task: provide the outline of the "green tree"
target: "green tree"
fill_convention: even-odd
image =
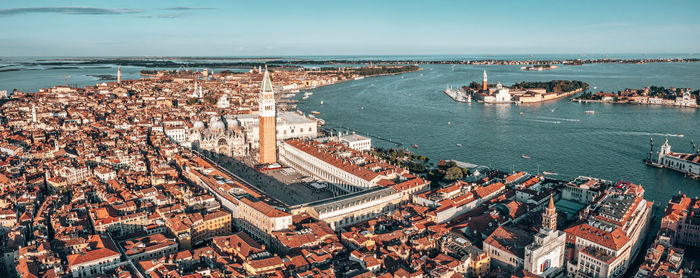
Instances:
[[[462,169],[456,166],[454,166],[449,168],[448,168],[445,175],[445,179],[451,181],[453,181],[461,179],[463,177],[463,173]]]

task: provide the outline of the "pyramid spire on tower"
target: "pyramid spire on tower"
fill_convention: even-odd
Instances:
[[[556,209],[553,198],[553,194],[550,194],[549,202],[547,208],[545,208],[545,210],[542,214],[542,226],[543,228],[547,228],[551,230],[556,230],[557,228],[557,216]]]
[[[263,79],[263,83],[261,87],[261,92],[264,93],[274,93],[273,88],[273,86],[271,80],[269,76],[269,72],[267,69],[267,65],[266,65]]]
[[[548,209],[555,209],[555,207],[552,194],[550,194],[549,202],[548,205]]]

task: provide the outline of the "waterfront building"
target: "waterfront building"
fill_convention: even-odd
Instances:
[[[666,242],[661,238],[658,238],[647,251],[645,255],[644,260],[633,278],[646,278],[659,277],[678,278],[687,277],[687,274],[682,267],[684,258],[685,250],[681,248],[674,247]]]
[[[573,180],[565,184],[565,185],[562,189],[562,199],[572,201],[583,204],[589,204],[595,199],[603,193],[604,189],[610,186],[610,182],[603,180],[589,177],[579,176]]]
[[[685,195],[680,193],[673,197],[669,202],[663,216],[659,233],[669,237],[672,245],[676,245],[696,247],[700,246],[700,199],[694,198],[689,198]]]
[[[502,86],[500,82],[496,85],[496,92],[494,95],[494,102],[497,103],[507,103],[511,102],[511,97],[509,89]]]
[[[269,164],[277,162],[276,115],[275,97],[272,83],[269,76],[269,72],[266,68],[264,75],[260,91],[259,108],[258,114],[259,118],[259,151],[258,162],[262,164]]]
[[[573,277],[619,277],[625,273],[636,257],[642,246],[651,221],[652,213],[652,203],[643,199],[644,189],[640,186],[625,182],[620,182],[614,187],[608,188],[606,195],[599,198],[585,209],[586,222],[566,229],[567,237],[567,243],[572,247],[567,250],[568,262],[567,273]]]
[[[370,138],[358,135],[353,132],[353,134],[339,135],[339,142],[347,146],[352,149],[360,151],[367,151],[371,150],[372,145],[371,144],[371,140]]]
[[[681,96],[676,97],[675,101],[675,105],[677,106],[688,107],[697,107],[697,100],[696,100],[694,95],[691,95],[690,91],[688,88],[687,90],[683,90],[683,92]]]
[[[664,167],[686,174],[700,176],[700,154],[684,153],[676,153],[671,151],[671,147],[668,143],[668,139],[666,139],[665,143],[662,145],[658,154],[658,163]]]

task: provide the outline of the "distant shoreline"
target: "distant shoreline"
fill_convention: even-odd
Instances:
[[[148,68],[177,68],[181,67],[192,68],[244,68],[261,67],[266,65],[274,67],[301,67],[311,65],[339,66],[348,65],[360,65],[372,63],[376,65],[382,64],[389,65],[404,65],[435,64],[458,65],[517,65],[521,66],[546,64],[555,65],[565,65],[578,66],[588,64],[603,64],[607,63],[626,64],[669,63],[683,63],[700,62],[700,58],[625,58],[621,59],[609,58],[587,59],[505,59],[501,58],[487,59],[476,59],[472,60],[462,59],[425,60],[417,59],[381,59],[377,60],[371,59],[354,60],[344,59],[296,59],[290,58],[282,59],[237,61],[213,62],[214,60],[203,58],[196,60],[189,60],[180,61],[176,59],[152,58],[145,57],[143,58],[78,58],[69,60],[61,59],[49,61],[45,60],[38,60],[28,63],[20,63],[16,66],[78,66],[107,64]],[[215,61],[225,60],[223,57]]]

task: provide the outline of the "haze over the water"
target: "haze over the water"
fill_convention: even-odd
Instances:
[[[478,1],[170,1],[20,1],[0,0],[0,41],[0,56],[164,56],[175,55],[198,56],[345,55],[417,54],[606,53],[696,53],[700,44],[700,1]]]

